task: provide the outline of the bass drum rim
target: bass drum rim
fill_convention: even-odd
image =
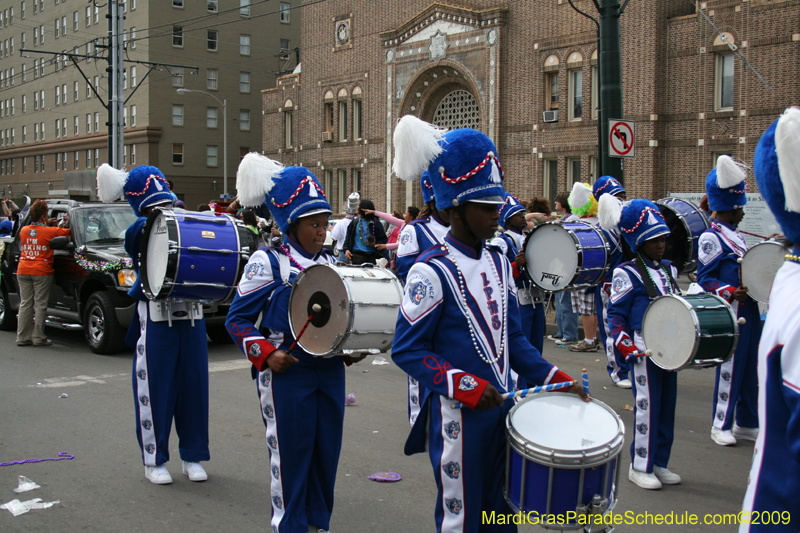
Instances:
[[[163,215],[165,219],[169,242],[177,242],[180,247],[180,232],[177,227],[177,221],[174,216],[175,212],[171,209],[163,207],[155,207],[148,216],[142,231],[143,235],[141,239],[138,253],[139,257],[139,275],[141,279],[141,288],[147,298],[151,300],[163,299],[168,297],[175,286],[164,283],[157,294],[152,291],[148,274],[147,262],[149,245],[152,228],[158,218]],[[170,254],[168,249],[167,258],[167,264],[164,281],[174,276],[179,267],[179,254]],[[175,222],[174,226],[171,222]]]
[[[693,259],[695,237],[688,238],[691,234],[691,230],[685,219],[685,215],[674,208],[672,204],[681,202],[688,204],[694,208],[696,212],[700,214],[705,223],[706,229],[710,228],[710,222],[706,214],[698,205],[691,201],[681,198],[667,197],[669,198],[660,199],[655,202],[664,218],[668,228],[670,225],[670,218],[677,219],[679,222],[684,234],[681,240],[684,244],[684,249],[683,254],[685,258],[681,264],[672,258],[665,256],[666,259],[671,259],[676,266],[679,275],[683,273],[690,273],[697,270],[699,259]],[[674,234],[674,229],[670,228],[671,235],[668,238],[668,244],[674,249],[674,243],[677,238]],[[664,213],[662,207],[669,212]]]
[[[750,284],[745,282],[745,276],[749,277],[747,273],[749,269],[746,268],[746,261],[749,253],[752,259],[755,255],[750,253],[761,245],[779,246],[782,251],[782,254],[790,253],[784,241],[777,239],[769,239],[758,243],[752,247],[748,249],[742,258],[741,268],[742,274],[742,285],[748,287],[748,295],[756,301],[762,303],[769,303],[769,295],[771,292],[772,285],[774,284],[774,276],[767,295],[766,299],[762,299],[754,295],[754,293],[749,288]]]
[[[565,284],[564,288],[556,290],[543,286],[532,277],[529,269],[525,268],[525,276],[540,290],[550,293],[585,289],[596,285],[582,284],[572,285],[579,277],[583,267],[584,259],[584,252],[580,242],[575,233],[568,230],[564,224],[580,224],[592,229],[600,229],[585,222],[577,221],[566,223],[555,221],[549,221],[541,224],[537,226],[528,234],[523,245],[525,257],[527,263],[533,263],[528,258],[528,250],[529,244],[534,234],[544,228],[550,226],[558,226],[570,236],[577,251],[577,264],[569,282]],[[601,230],[599,234],[606,247],[607,256],[609,252],[609,246]],[[600,276],[600,280],[608,271],[608,263],[606,263],[604,273]],[[532,249],[530,253],[534,253]]]

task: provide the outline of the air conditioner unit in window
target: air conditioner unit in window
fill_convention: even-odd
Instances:
[[[543,114],[543,121],[546,123],[551,123],[558,122],[558,111],[556,110],[551,110],[549,111],[545,111]]]
[[[332,142],[333,140],[333,132],[328,131],[324,131],[323,133],[322,131],[322,138],[323,142]]]

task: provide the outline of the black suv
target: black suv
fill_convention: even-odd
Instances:
[[[99,354],[114,354],[126,349],[124,338],[134,313],[136,301],[126,294],[137,278],[130,265],[124,247],[125,231],[137,219],[127,203],[82,203],[72,200],[48,200],[51,218],[62,220],[66,217],[72,232],[72,241],[62,236],[53,239],[55,277],[51,290],[47,313],[47,325],[69,330],[83,329],[91,350]],[[0,261],[0,330],[15,330],[20,301],[16,273],[20,255],[19,229],[29,223],[29,217],[25,217],[18,226],[12,238],[5,237],[6,245]],[[224,326],[228,306],[209,304],[204,306],[208,334],[212,341],[219,343],[232,342]]]

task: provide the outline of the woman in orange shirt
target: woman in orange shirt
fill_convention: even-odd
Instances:
[[[53,261],[53,251],[49,245],[53,237],[70,235],[70,230],[66,228],[48,227],[48,206],[44,200],[36,200],[31,207],[31,223],[20,230],[21,257],[17,270],[17,276],[20,294],[20,303],[16,344],[20,346],[34,345],[39,346],[48,346],[53,343],[45,335],[46,312],[50,290],[54,274]]]

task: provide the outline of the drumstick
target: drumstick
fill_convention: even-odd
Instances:
[[[756,237],[767,240],[769,238],[758,234],[752,233],[746,231],[740,230],[737,232]]]
[[[312,309],[313,313],[309,316],[306,322],[296,338],[290,347],[288,351],[290,353],[296,347],[298,342],[303,335],[309,325],[315,314],[320,312],[323,308],[318,304],[313,304]]]
[[[577,383],[577,381],[569,381],[542,386],[538,386],[533,388],[511,391],[501,394],[501,398],[504,400],[512,397],[515,398],[523,398],[529,395],[535,394],[543,392],[548,392],[564,388],[568,388]],[[451,409],[459,409],[464,407],[463,403],[458,402],[451,404]]]
[[[586,394],[589,395],[589,385],[587,369],[583,368],[582,373],[583,389]]]

